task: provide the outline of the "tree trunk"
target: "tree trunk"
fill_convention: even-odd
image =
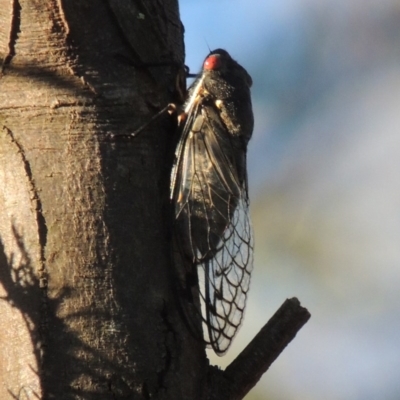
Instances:
[[[0,0],[0,49],[3,61],[0,83],[0,279],[1,283],[0,378],[0,398],[82,399],[199,398],[206,368],[204,345],[189,334],[176,306],[164,211],[168,196],[168,170],[166,152],[168,141],[168,124],[155,123],[132,142],[111,143],[106,135],[131,132],[172,99],[178,64],[183,65],[182,29],[176,0],[163,2],[117,0],[84,2],[80,0]],[[166,62],[167,66],[138,69],[117,60],[118,55],[131,59],[134,64]]]

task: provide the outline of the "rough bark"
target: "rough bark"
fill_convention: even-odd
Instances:
[[[176,1],[159,2],[54,0],[0,0],[0,49],[3,62],[0,84],[0,221],[1,243],[0,249],[2,296],[0,303],[2,320],[0,358],[1,399],[23,396],[60,399],[79,398],[194,398],[200,391],[201,382],[194,382],[193,376],[202,376],[196,369],[205,367],[206,359],[202,344],[192,338],[183,324],[175,303],[163,211],[166,189],[165,178],[168,123],[156,123],[133,142],[111,143],[105,139],[108,134],[128,133],[172,99],[177,66],[183,62],[182,31]],[[118,61],[115,55],[121,55],[138,64],[165,61],[171,65],[153,68],[134,68]],[[182,368],[190,360],[192,369]]]
[[[183,64],[183,31],[176,1],[82,0],[0,0],[0,56],[3,61],[0,82],[0,399],[41,399],[214,399],[234,376],[209,367],[203,344],[187,324],[174,284],[175,274],[170,260],[168,216],[168,180],[171,161],[168,156],[171,128],[167,118],[155,121],[134,141],[110,142],[109,136],[130,133],[176,96],[175,80]],[[120,62],[121,58],[129,59],[132,65]],[[247,389],[255,383],[244,382]],[[244,396],[244,388],[235,391]],[[160,65],[146,68],[148,63]]]

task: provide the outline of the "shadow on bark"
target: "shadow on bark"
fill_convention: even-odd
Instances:
[[[98,375],[96,371],[102,372],[106,369],[114,371],[114,376],[110,376],[109,383],[110,392],[112,391],[111,382],[115,383],[118,378],[119,367],[86,345],[73,334],[68,331],[67,326],[55,313],[63,301],[71,292],[71,288],[64,288],[56,298],[52,299],[47,297],[46,286],[38,277],[22,237],[13,225],[13,235],[18,247],[21,260],[17,263],[15,253],[7,257],[3,243],[0,238],[0,281],[6,293],[0,299],[19,311],[30,335],[34,355],[39,369],[29,366],[39,378],[43,392],[42,398],[35,392],[35,397],[39,399],[55,398],[48,394],[53,391],[51,386],[71,387],[73,381],[83,375],[92,381],[108,385],[104,380],[104,373]],[[55,348],[49,343],[58,335],[62,335],[63,348],[56,353],[57,362],[48,360],[49,355],[45,352],[47,347]],[[65,398],[74,398],[89,399],[98,398],[99,392],[73,388]],[[17,399],[24,397],[25,388],[21,387],[17,394],[9,390],[10,398]],[[65,365],[74,365],[75,376],[71,374],[65,375]],[[89,312],[70,315],[65,319],[89,316]],[[91,359],[75,356],[83,352],[89,355]],[[66,375],[69,380],[62,382]],[[127,391],[131,393],[131,388],[126,387]],[[44,368],[45,363],[52,365]],[[120,389],[123,383],[119,382]]]

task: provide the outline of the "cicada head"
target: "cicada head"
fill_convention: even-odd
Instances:
[[[208,74],[215,79],[220,79],[224,80],[233,84],[241,84],[246,85],[249,89],[252,85],[252,79],[248,72],[230,56],[228,52],[222,49],[218,49],[211,52],[206,58],[203,63],[203,69],[204,73]]]

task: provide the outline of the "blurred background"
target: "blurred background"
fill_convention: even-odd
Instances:
[[[338,0],[334,2],[326,0],[180,0],[181,19],[185,26],[186,62],[193,72],[198,71],[209,49],[224,48],[248,70],[254,81],[252,91],[256,130],[249,146],[248,163],[252,215],[256,238],[255,266],[244,324],[227,355],[220,359],[209,352],[212,363],[225,367],[238,354],[286,299],[296,295],[313,316],[246,398],[272,400],[400,400],[400,0]]]

